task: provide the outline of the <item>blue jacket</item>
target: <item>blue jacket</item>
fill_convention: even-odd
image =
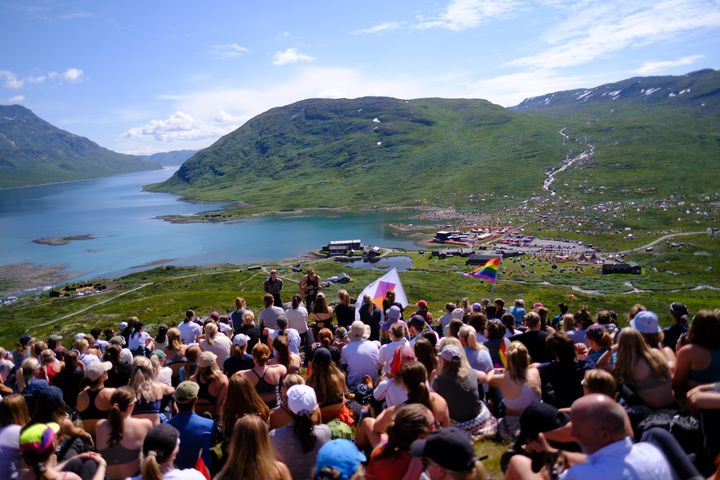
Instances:
[[[202,457],[208,469],[211,469],[211,461],[210,450],[212,447],[214,421],[199,415],[193,412],[181,412],[171,418],[168,423],[177,429],[180,434],[180,446],[178,454],[175,461],[176,468],[183,469],[193,468],[195,467],[201,448],[203,452]]]

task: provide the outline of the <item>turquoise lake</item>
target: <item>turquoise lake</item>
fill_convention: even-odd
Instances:
[[[414,249],[414,241],[395,237],[387,224],[403,219],[403,213],[361,213],[321,215],[294,218],[270,217],[254,218],[231,224],[213,223],[175,224],[153,218],[160,215],[187,214],[219,208],[220,204],[195,204],[179,201],[177,195],[143,192],[141,186],[165,180],[178,167],[167,167],[162,170],[134,173],[84,181],[16,189],[0,190],[0,265],[27,263],[42,265],[64,265],[66,271],[78,279],[119,276],[149,267],[149,263],[161,261],[175,265],[203,265],[219,263],[256,263],[299,256],[332,240],[361,239],[365,244]],[[59,237],[85,234],[94,235],[92,240],[73,241],[66,245],[54,246],[33,243],[34,238]]]

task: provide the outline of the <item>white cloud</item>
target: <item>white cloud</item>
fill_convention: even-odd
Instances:
[[[644,63],[637,69],[632,72],[642,75],[648,75],[667,70],[675,67],[682,66],[691,65],[704,58],[704,55],[699,54],[683,57],[677,60],[661,61],[649,61]]]
[[[477,27],[489,18],[507,14],[513,11],[520,3],[514,0],[452,0],[439,16],[428,18],[421,18],[421,22],[417,24],[417,28],[421,29],[438,28],[444,28],[457,31],[469,29]]]
[[[72,83],[79,82],[83,78],[84,73],[81,69],[75,68],[70,68],[63,73],[63,77],[65,81]]]
[[[26,98],[22,95],[18,95],[9,99],[8,102],[10,104],[18,104],[22,103],[25,99]]]
[[[249,49],[240,45],[236,43],[228,44],[212,45],[210,49],[210,54],[217,57],[229,59],[236,58],[246,54],[250,51]]]
[[[72,12],[68,12],[57,17],[61,20],[75,20],[79,19],[92,18],[95,16],[93,13],[84,11],[76,11]]]
[[[205,122],[197,120],[190,115],[181,111],[177,111],[164,120],[152,120],[144,125],[132,128],[123,133],[121,137],[129,139],[150,137],[156,141],[165,142],[192,141],[212,138],[216,138],[229,131],[227,128],[221,128],[213,126]]]
[[[351,34],[356,35],[367,34],[371,34],[394,30],[401,28],[404,24],[404,22],[392,21],[388,21],[377,24],[367,28],[355,30],[350,32]]]
[[[244,120],[243,118],[239,116],[233,115],[224,111],[225,110],[220,110],[214,118],[213,117],[213,122],[217,124],[231,124],[239,126]]]
[[[563,76],[555,72],[546,70],[531,71],[498,76],[479,80],[469,83],[467,87],[471,95],[476,98],[483,98],[507,107],[516,105],[526,98],[542,95],[553,92],[584,87],[599,84],[609,79],[574,76]]]
[[[4,88],[14,89],[18,89],[22,88],[24,84],[23,80],[19,79],[15,73],[10,71],[0,70],[0,80],[2,80]]]
[[[295,48],[288,48],[287,50],[283,51],[276,52],[273,57],[273,65],[284,65],[292,63],[303,62],[307,62],[314,61],[315,57],[305,54],[299,51]]]
[[[648,46],[678,36],[697,32],[702,29],[720,26],[720,12],[714,0],[668,0],[660,2],[646,1],[628,2],[617,0],[610,3],[589,7],[575,15],[575,11],[569,10],[570,17],[567,21],[551,30],[546,36],[548,48],[544,51],[508,62],[505,66],[522,66],[549,69],[581,65],[630,47]]]

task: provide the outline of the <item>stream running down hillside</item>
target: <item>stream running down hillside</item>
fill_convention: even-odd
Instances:
[[[550,187],[555,180],[555,175],[567,170],[575,163],[581,160],[590,159],[594,153],[595,148],[594,145],[588,143],[586,149],[579,154],[573,157],[567,155],[558,169],[552,169],[546,173],[547,177],[543,183],[543,189],[551,194],[551,196],[555,196],[556,192],[550,188]],[[565,143],[570,139],[566,132],[568,128],[562,128],[559,132],[563,139],[563,143]]]

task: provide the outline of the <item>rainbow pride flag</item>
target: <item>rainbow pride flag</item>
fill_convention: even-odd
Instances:
[[[506,340],[507,339],[503,338],[500,345],[498,353],[501,361],[501,364],[502,368],[507,368],[507,347]]]
[[[483,265],[476,268],[470,272],[463,275],[485,280],[491,283],[496,283],[497,272],[501,261],[501,257],[496,257],[491,259]]]

